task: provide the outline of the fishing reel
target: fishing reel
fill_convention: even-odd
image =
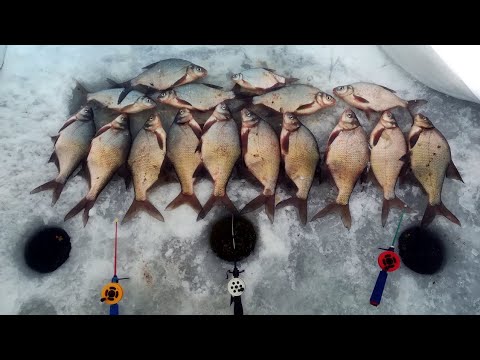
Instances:
[[[115,274],[110,283],[107,284],[102,288],[100,301],[105,303],[110,306],[110,315],[119,315],[118,303],[122,300],[124,292],[122,287],[119,283],[119,280],[130,279],[128,278],[118,278]]]
[[[243,315],[243,307],[241,301],[241,296],[245,290],[246,286],[244,281],[238,276],[246,270],[239,271],[235,262],[233,271],[228,269],[227,274],[227,280],[229,272],[233,276],[230,280],[227,285],[227,289],[231,297],[230,305],[234,304],[234,315]]]
[[[379,274],[373,291],[370,300],[370,304],[374,306],[378,306],[380,304],[386,282],[388,276],[388,272],[392,272],[398,270],[400,266],[400,258],[398,254],[394,250],[394,246],[390,246],[388,249],[380,248],[378,249],[385,250],[378,257],[377,262],[381,269]]]

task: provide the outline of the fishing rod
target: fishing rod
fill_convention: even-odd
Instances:
[[[394,251],[395,245],[406,208],[406,204],[402,211],[398,225],[391,245],[388,249],[382,248],[378,249],[385,250],[379,256],[377,260],[379,267],[380,265],[381,270],[377,278],[370,300],[370,304],[377,307],[380,303],[388,275],[388,272],[392,272],[397,270],[400,266],[401,261],[399,255]]]
[[[119,306],[118,304],[123,297],[124,292],[123,289],[119,283],[119,280],[129,279],[128,277],[122,278],[118,278],[117,273],[117,254],[118,232],[118,219],[115,219],[115,228],[114,251],[114,274],[110,283],[106,284],[103,288],[101,293],[101,297],[100,301],[110,305],[109,315],[119,315]]]
[[[243,308],[241,300],[241,296],[245,289],[245,283],[240,277],[239,279],[239,274],[244,272],[246,270],[239,270],[237,266],[236,256],[235,255],[234,266],[234,270],[227,270],[227,280],[228,278],[228,273],[230,273],[234,276],[230,280],[227,285],[227,289],[231,296],[230,307],[234,302],[234,315],[243,315]],[[233,247],[235,253],[236,248],[234,232],[234,216],[232,213],[232,226],[231,230]]]

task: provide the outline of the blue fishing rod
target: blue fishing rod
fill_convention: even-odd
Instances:
[[[399,230],[402,222],[406,207],[406,205],[402,211],[395,235],[391,245],[388,249],[382,248],[378,248],[385,251],[380,254],[377,260],[381,270],[377,278],[377,280],[370,299],[370,304],[374,306],[378,306],[380,304],[388,275],[388,272],[392,272],[397,270],[400,266],[401,261],[399,256],[394,250],[394,245],[398,237]]]
[[[119,306],[118,304],[123,297],[123,289],[119,283],[119,280],[127,279],[129,278],[118,278],[117,273],[117,254],[118,232],[118,219],[115,219],[115,229],[114,252],[114,274],[110,283],[106,284],[103,288],[101,294],[101,302],[105,302],[106,304],[110,305],[109,315],[119,315]]]

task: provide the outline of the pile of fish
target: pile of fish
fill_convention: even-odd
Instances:
[[[346,108],[325,144],[323,162],[316,139],[309,129],[303,125],[298,116],[311,114],[336,105],[336,98],[314,86],[298,83],[298,79],[285,77],[268,68],[254,68],[232,75],[232,89],[227,91],[216,85],[198,82],[209,74],[205,68],[182,59],[166,59],[144,67],[137,77],[119,84],[109,78],[112,88],[88,94],[84,106],[68,119],[53,139],[54,151],[49,161],[55,163],[58,169],[57,178],[34,189],[31,193],[53,189],[52,206],[56,203],[66,182],[80,165],[89,183],[88,193],[64,218],[68,220],[83,210],[83,224],[88,224],[89,212],[99,195],[115,174],[125,177],[127,189],[133,177],[134,199],[122,222],[132,219],[141,209],[156,219],[164,221],[162,214],[148,199],[148,192],[157,182],[167,162],[172,165],[181,187],[181,192],[165,209],[172,210],[183,204],[191,206],[198,214],[197,220],[203,219],[216,204],[223,204],[231,213],[239,213],[225,191],[232,172],[240,162],[263,187],[263,192],[245,205],[240,213],[248,213],[263,206],[272,224],[276,207],[296,206],[302,225],[308,222],[307,200],[313,182],[321,167],[323,176],[329,175],[338,189],[337,198],[313,216],[310,222],[337,211],[348,229],[352,222],[348,202],[359,179],[365,181],[370,170],[383,192],[382,223],[384,227],[391,207],[408,207],[394,194],[397,180],[411,171],[428,195],[428,204],[421,223],[427,226],[438,213],[460,226],[460,222],[440,200],[445,176],[463,181],[452,160],[448,142],[427,117],[413,112],[416,107],[425,104],[425,100],[406,101],[397,96],[393,90],[371,83],[354,83],[333,88],[333,94],[352,107],[365,112],[369,120],[372,113],[380,113],[379,121],[368,137],[353,110]],[[154,109],[159,103],[178,109],[167,134],[163,127],[159,112],[153,112],[133,140],[128,124],[130,115]],[[202,167],[209,173],[214,183],[213,192],[203,207],[194,192],[194,181]],[[295,184],[297,192],[276,205],[276,188],[281,170]],[[414,120],[407,140],[390,111],[396,108],[406,108]],[[253,107],[267,109],[283,116],[281,134],[277,132]],[[114,120],[99,128],[95,129],[93,105],[116,113]],[[212,112],[202,127],[195,119],[196,114]],[[239,98],[243,107],[233,112],[228,103]],[[237,125],[231,113],[240,111],[241,127]]]

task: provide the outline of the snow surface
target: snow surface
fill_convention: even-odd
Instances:
[[[449,140],[454,160],[466,184],[447,179],[443,191],[444,204],[462,221],[462,228],[437,217],[430,227],[442,235],[446,250],[446,261],[441,271],[433,276],[418,275],[404,266],[389,275],[381,305],[377,309],[368,303],[379,269],[377,264],[378,248],[390,245],[400,215],[398,210],[392,210],[386,227],[382,229],[380,219],[382,193],[371,184],[362,192],[356,186],[350,201],[353,224],[348,232],[338,216],[327,217],[301,227],[293,207],[277,210],[275,224],[271,225],[264,211],[247,215],[257,227],[259,238],[255,252],[240,264],[247,287],[242,299],[246,314],[480,314],[480,221],[480,106],[438,93],[417,82],[395,65],[375,46],[9,46],[0,76],[0,314],[108,314],[108,307],[100,302],[100,289],[112,276],[114,217],[122,218],[133,198],[133,188],[126,192],[122,180],[114,179],[105,189],[92,210],[88,225],[84,229],[80,215],[64,224],[63,217],[87,192],[87,183],[79,177],[70,180],[57,204],[51,208],[51,192],[29,195],[30,190],[56,176],[55,165],[46,163],[53,149],[49,136],[55,134],[74,107],[70,102],[75,77],[91,90],[106,88],[105,77],[123,81],[137,74],[141,67],[166,57],[182,57],[209,69],[209,82],[229,88],[233,85],[225,74],[241,71],[243,65],[266,65],[284,75],[296,77],[331,93],[332,87],[357,81],[371,81],[393,88],[405,99],[425,98],[430,102],[421,109]],[[122,284],[126,294],[120,305],[122,314],[232,314],[225,273],[232,265],[217,258],[208,245],[209,226],[226,211],[218,207],[202,221],[196,223],[196,214],[186,205],[171,212],[162,210],[180,191],[180,184],[172,183],[153,189],[149,198],[164,214],[165,224],[143,214],[119,229],[118,276],[130,276]],[[27,268],[22,258],[25,235],[43,224],[63,226],[72,238],[72,252],[67,262],[52,274],[39,275]],[[329,134],[346,105],[338,100],[337,107],[301,119],[315,135],[323,152]],[[417,211],[405,216],[402,230],[419,222],[428,201],[418,185],[404,184],[396,193]],[[229,183],[228,194],[239,209],[259,193],[260,187],[234,177]],[[332,185],[315,180],[309,199],[309,217],[337,195]],[[209,179],[202,179],[195,187],[202,205],[208,199],[213,186]],[[404,110],[395,111],[403,131],[408,131],[410,119]],[[278,200],[291,195],[293,190],[281,185],[278,190]],[[375,125],[357,112],[367,132]],[[167,129],[173,119],[163,117]]]

